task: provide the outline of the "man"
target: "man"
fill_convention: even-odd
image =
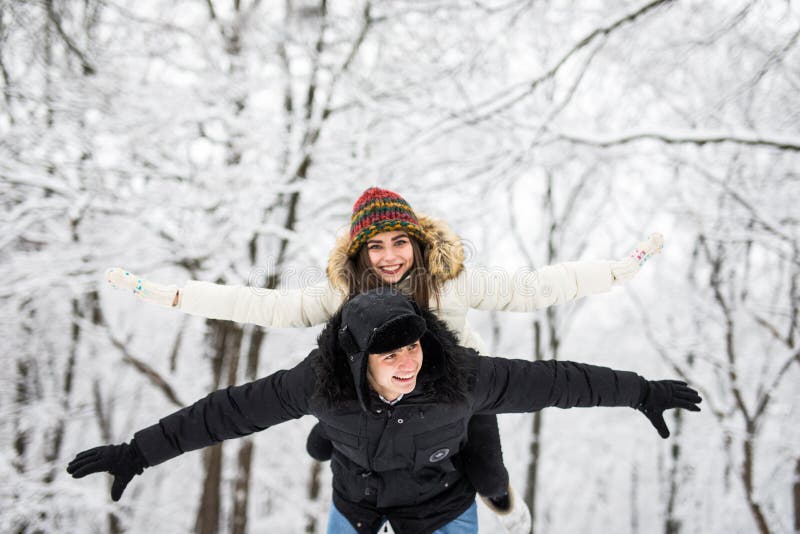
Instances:
[[[466,478],[459,453],[466,443],[468,419],[475,413],[531,412],[547,407],[625,406],[641,410],[665,439],[669,434],[662,411],[676,407],[699,412],[700,396],[682,381],[647,381],[635,373],[570,362],[514,360],[479,356],[475,351],[457,345],[455,336],[443,323],[392,289],[382,288],[352,297],[330,320],[318,339],[318,345],[301,364],[250,383],[220,390],[136,433],[129,444],[102,446],[79,453],[66,469],[76,478],[104,470],[115,476],[111,497],[117,501],[134,475],[180,454],[265,429],[276,424],[308,414],[317,416],[332,444],[333,497],[328,532],[376,532],[387,519],[398,534],[428,532],[444,534],[478,531],[474,489]]]

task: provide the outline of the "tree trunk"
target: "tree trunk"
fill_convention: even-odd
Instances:
[[[528,480],[526,492],[526,502],[528,503],[531,515],[531,534],[535,533],[536,505],[536,493],[538,478],[538,472],[540,453],[540,448],[542,421],[542,414],[540,410],[533,414],[533,418],[532,438],[530,448],[530,460],[528,468]]]
[[[542,415],[540,411],[533,413],[532,438],[530,448],[530,458],[527,473],[527,481],[525,495],[525,500],[529,507],[531,515],[531,534],[534,534],[536,523],[536,491],[538,479],[538,467],[541,450],[540,446],[541,441]],[[541,346],[541,323],[537,320],[533,322],[534,339],[533,344],[535,360],[543,360],[543,352]]]
[[[543,420],[541,412],[535,412],[532,429],[532,439],[530,449],[531,454],[527,474],[527,485],[525,495],[531,514],[531,534],[534,534],[536,527],[537,485],[540,459],[542,454],[542,435]],[[557,243],[557,233],[569,217],[568,213],[564,214],[561,219],[556,215],[553,191],[553,176],[548,172],[547,177],[547,186],[543,201],[544,208],[550,222],[548,235],[546,260],[548,265],[553,264],[558,256]],[[550,358],[554,360],[558,358],[558,353],[560,346],[560,337],[558,329],[558,313],[551,306],[545,310],[545,326],[547,330],[547,341]],[[542,323],[536,319],[533,324],[534,338],[533,342],[534,356],[535,361],[543,360],[545,355],[542,337]]]
[[[108,515],[108,529],[109,534],[120,534],[124,531],[118,518],[116,514],[110,512]]]
[[[745,491],[745,495],[748,505],[760,534],[770,534],[770,530],[760,504],[756,501],[754,496],[753,475],[753,459],[754,437],[752,425],[748,424],[746,436],[743,442],[743,451],[744,455],[741,475]]]
[[[29,389],[30,371],[31,373],[30,365],[24,356],[17,360],[17,371],[15,403],[19,408],[16,412],[18,414],[24,413],[24,409],[31,401],[31,393]],[[15,415],[15,435],[13,443],[15,454],[15,459],[11,462],[16,471],[20,473],[25,470],[25,456],[27,449],[29,438],[28,432],[24,430],[21,421],[22,415]]]
[[[14,401],[17,408],[15,412],[15,435],[13,443],[15,454],[12,464],[17,473],[23,473],[26,469],[25,457],[30,437],[28,432],[23,430],[22,418],[26,408],[32,402],[35,391],[31,386],[31,366],[27,360],[28,355],[23,354],[17,361],[17,367],[16,392]],[[24,534],[28,529],[29,523],[27,519],[22,518],[12,523],[14,534]],[[33,329],[23,322],[23,330],[28,339],[34,335]],[[35,319],[35,311],[31,310],[28,314],[30,320]],[[25,313],[21,308],[19,313]]]
[[[196,534],[215,534],[219,532],[220,514],[220,491],[222,456],[222,443],[203,450],[203,462],[206,475],[204,480],[203,489],[194,529]]]
[[[800,533],[800,458],[797,458],[795,466],[795,477],[793,487],[794,520],[794,531],[796,534]]]
[[[253,439],[247,438],[242,445],[239,451],[237,459],[237,476],[235,481],[233,498],[234,500],[232,522],[232,534],[245,534],[247,525],[247,512],[249,501],[249,494],[251,475],[253,448]]]
[[[245,534],[247,527],[247,515],[250,492],[250,483],[252,476],[252,463],[254,444],[251,438],[246,438],[240,448],[237,458],[237,474],[234,487],[233,501],[232,534]],[[250,381],[257,379],[260,349],[265,338],[265,333],[263,329],[251,326],[247,328],[250,334],[245,373],[246,379]]]
[[[631,470],[631,487],[629,509],[630,507],[630,530],[631,534],[638,534],[639,530],[639,520],[638,513],[637,496],[639,492],[639,483],[638,466],[634,463]]]
[[[74,298],[71,303],[72,315],[71,335],[69,352],[64,372],[63,384],[61,394],[61,404],[66,411],[69,407],[73,376],[77,358],[77,352],[79,347],[81,332],[79,324],[82,317],[81,305],[78,299]],[[56,422],[52,431],[48,435],[48,449],[45,455],[45,462],[54,464],[61,451],[65,427],[65,422],[62,415]],[[44,475],[44,481],[49,484],[54,480],[56,469],[51,469]]]
[[[320,481],[321,469],[322,463],[315,460],[312,464],[310,478],[308,486],[308,492],[309,500],[312,502],[319,498],[321,486]],[[316,518],[312,516],[308,516],[305,531],[308,534],[315,534],[317,530]]]
[[[208,320],[207,325],[209,333],[208,337],[213,351],[212,364],[213,385],[211,389],[218,389],[222,384],[231,385],[236,382],[236,373],[243,332],[241,327],[233,323]],[[203,456],[205,475],[200,503],[196,518],[194,530],[196,534],[214,534],[219,532],[221,512],[222,449],[223,444],[221,443],[204,450]]]
[[[681,521],[675,517],[674,511],[677,494],[679,487],[679,483],[677,479],[679,475],[679,466],[681,455],[681,449],[678,439],[680,435],[683,421],[681,410],[674,410],[675,418],[675,422],[673,430],[673,441],[671,447],[671,455],[672,463],[669,475],[669,485],[665,518],[665,534],[679,534],[681,529]]]

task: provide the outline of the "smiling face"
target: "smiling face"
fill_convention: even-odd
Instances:
[[[414,252],[408,234],[402,231],[391,231],[378,234],[367,241],[366,246],[370,263],[375,272],[380,276],[384,283],[390,284],[398,282],[413,267],[414,259]]]
[[[411,344],[387,353],[373,354],[369,355],[367,370],[367,378],[370,386],[386,400],[392,401],[401,395],[409,393],[414,390],[423,359],[423,354],[420,343],[417,341]]]

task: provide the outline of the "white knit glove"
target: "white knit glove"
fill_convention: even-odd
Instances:
[[[651,257],[661,252],[663,248],[663,235],[659,233],[653,233],[646,240],[638,244],[636,248],[624,259],[611,263],[611,272],[614,279],[612,284],[617,285],[627,281],[634,277],[638,272],[643,264]]]
[[[109,284],[116,289],[128,290],[132,290],[134,294],[146,301],[152,302],[167,307],[172,307],[177,304],[179,294],[177,286],[173,285],[164,285],[152,282],[138,276],[126,270],[118,268],[111,268],[106,271],[106,279]]]

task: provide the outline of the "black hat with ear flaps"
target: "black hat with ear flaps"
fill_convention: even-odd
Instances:
[[[347,355],[348,361],[354,378],[358,396],[362,406],[366,409],[365,399],[367,394],[366,369],[369,354],[384,353],[406,346],[423,338],[427,331],[426,322],[416,304],[393,288],[381,287],[354,296],[343,305],[341,326],[338,333],[339,344]]]
[[[339,332],[339,340],[342,347],[348,354],[357,352],[374,353],[382,353],[403,347],[420,339],[427,329],[426,324],[416,304],[392,288],[377,288],[353,297],[345,303],[342,312],[342,326]]]

